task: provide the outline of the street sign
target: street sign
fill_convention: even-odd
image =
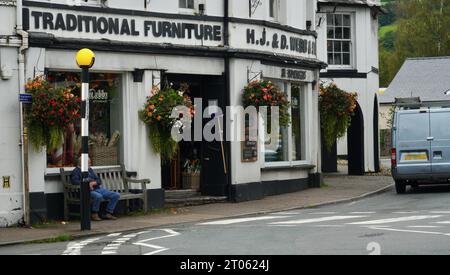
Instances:
[[[20,94],[19,97],[19,101],[22,103],[27,104],[31,104],[32,102],[32,95],[30,94]]]

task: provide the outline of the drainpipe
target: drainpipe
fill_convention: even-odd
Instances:
[[[23,185],[23,202],[24,218],[24,222],[26,226],[30,226],[30,213],[29,190],[29,181],[28,158],[28,130],[24,124],[24,116],[23,105],[24,104],[20,103],[20,129],[21,133],[20,137],[21,157],[21,169]],[[23,8],[22,0],[16,0],[16,33],[22,37],[22,44],[18,51],[18,58],[19,80],[19,93],[24,95],[25,91],[25,51],[29,48],[28,39],[28,33],[23,30],[23,16],[22,12]]]
[[[228,52],[225,52],[224,63],[224,73],[226,89],[225,102],[225,106],[230,106],[231,101],[230,96],[231,98],[230,67],[230,58]],[[229,0],[224,0],[224,19],[223,17],[224,29],[223,33],[224,39],[224,46],[226,49],[229,48]],[[232,201],[232,179],[231,175],[232,171],[231,166],[231,143],[227,141],[226,152],[227,157],[226,159],[228,170],[227,176],[228,190],[228,200]],[[229,119],[231,118],[226,118]]]

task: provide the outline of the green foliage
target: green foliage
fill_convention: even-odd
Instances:
[[[154,151],[160,154],[161,158],[164,162],[169,161],[174,157],[177,151],[177,142],[173,140],[171,135],[172,129],[178,118],[171,117],[174,109],[184,106],[184,107],[188,108],[191,116],[193,115],[192,103],[189,97],[183,95],[183,91],[177,91],[169,87],[161,90],[156,87],[154,87],[152,91],[152,95],[148,97],[143,109],[139,111],[139,117],[149,128],[149,138]]]
[[[268,116],[267,120],[268,129],[270,129],[271,117],[271,107],[279,107],[279,123],[280,127],[288,127],[291,122],[291,117],[289,111],[290,107],[290,103],[287,98],[287,95],[283,92],[276,86],[270,81],[260,81],[256,80],[247,85],[244,89],[244,92],[242,96],[243,103],[245,108],[253,105],[258,111],[260,107],[267,107]]]
[[[397,18],[395,22],[397,29],[389,35],[389,28],[395,27],[387,27],[383,36],[380,33],[380,81],[382,86],[388,86],[395,76],[407,58],[421,57],[450,56],[450,0],[398,0],[393,3],[393,8]]]
[[[348,93],[340,89],[335,84],[331,84],[328,86],[321,85],[319,102],[322,136],[327,150],[331,151],[334,144],[338,138],[344,137],[351,123],[351,119],[357,106],[357,93]]]

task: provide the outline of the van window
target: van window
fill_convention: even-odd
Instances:
[[[401,141],[411,141],[426,140],[429,135],[429,113],[410,113],[408,114],[399,114],[398,131],[398,139]]]
[[[436,113],[431,113],[431,134],[435,139],[436,140],[441,140],[450,139],[450,112],[440,112]]]

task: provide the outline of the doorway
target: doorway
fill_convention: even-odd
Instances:
[[[357,103],[354,116],[352,117],[351,124],[349,128],[347,133],[348,163],[348,175],[365,175],[365,166],[364,143],[364,119],[362,110],[359,104]]]
[[[162,163],[162,178],[163,188],[167,190],[186,190],[193,189],[200,191],[202,195],[209,196],[228,196],[228,181],[229,167],[227,167],[228,159],[227,151],[229,144],[225,141],[215,140],[210,142],[206,141],[202,134],[202,141],[195,141],[194,136],[195,125],[193,123],[191,132],[192,141],[180,141],[177,156],[169,163]],[[225,78],[221,76],[198,75],[176,74],[166,74],[164,78],[166,83],[170,83],[176,89],[182,88],[190,96],[193,103],[195,98],[202,99],[202,106],[196,106],[196,112],[203,117],[203,111],[210,107],[212,118],[203,118],[201,128],[204,129],[207,124],[217,118],[216,125],[220,125],[220,129],[212,128],[211,133],[220,133],[224,140],[226,136],[224,124],[226,112],[226,91]],[[223,117],[216,116],[216,107],[220,107],[223,112]]]
[[[380,143],[379,122],[379,110],[378,99],[376,95],[375,94],[374,107],[374,122],[373,120],[374,126],[374,153],[375,173],[376,173],[380,172],[381,168],[380,167]]]

